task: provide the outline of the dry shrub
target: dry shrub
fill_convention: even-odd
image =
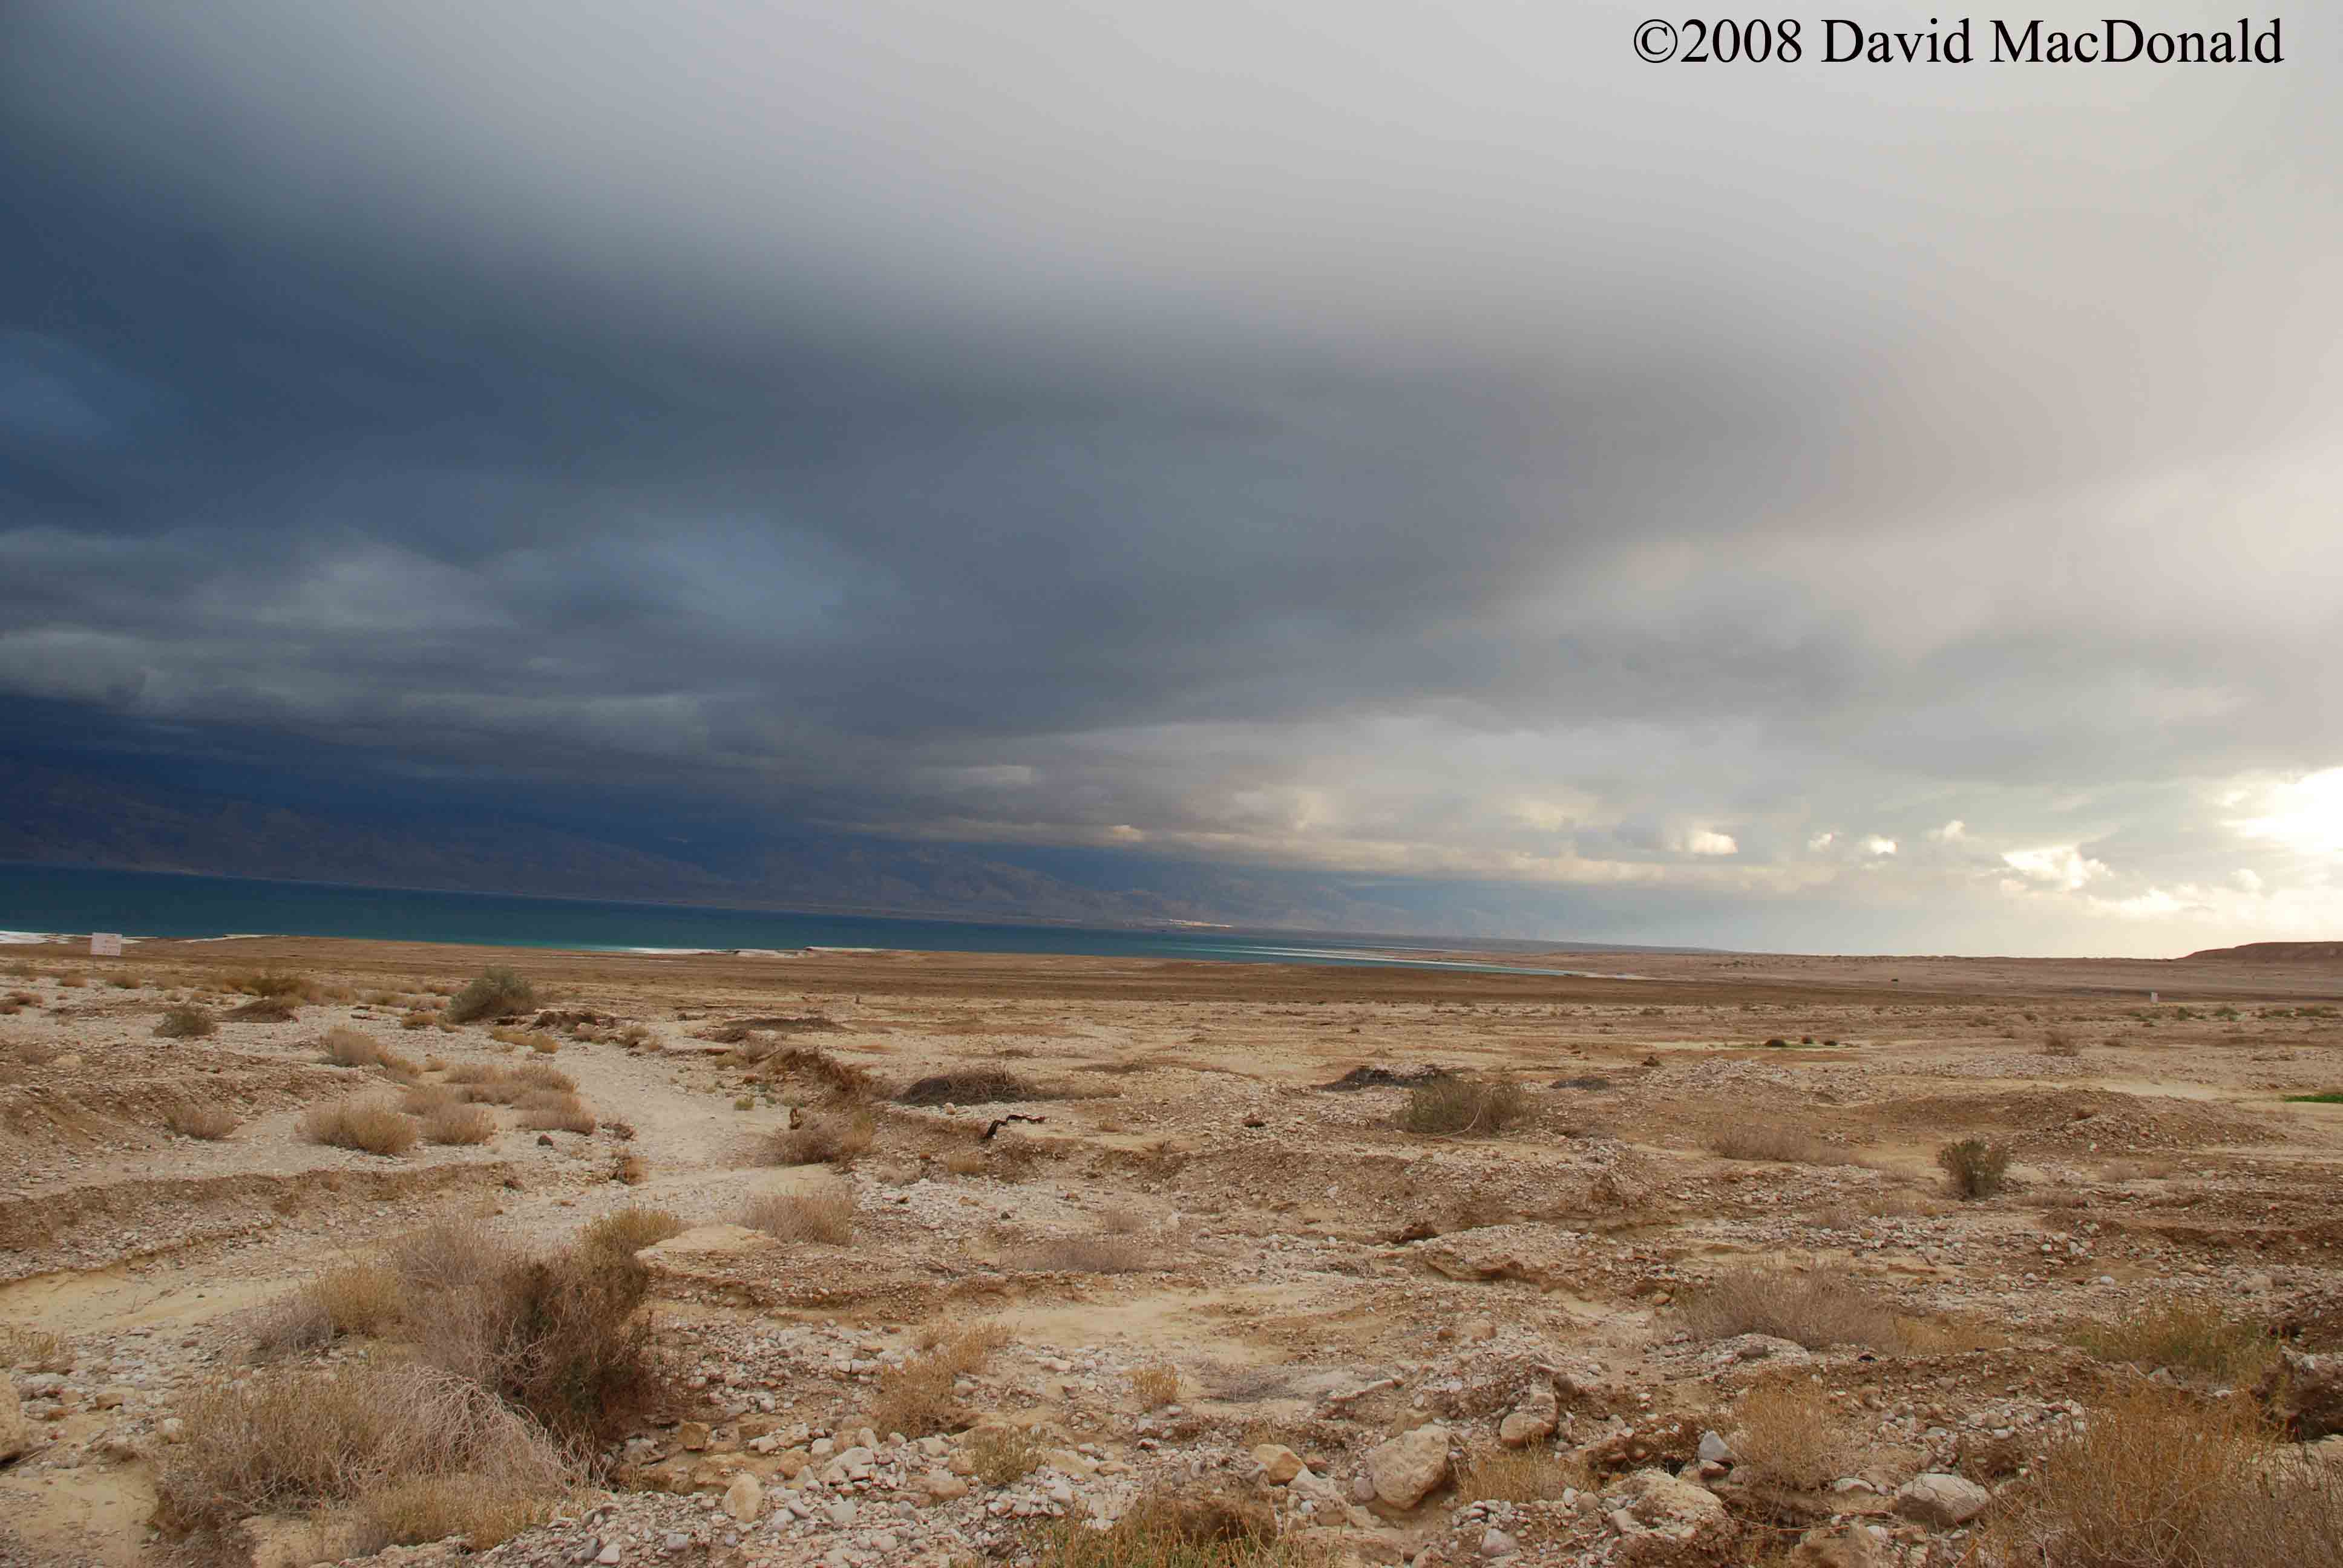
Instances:
[[[856,1208],[851,1190],[840,1182],[809,1192],[764,1193],[751,1197],[744,1208],[742,1224],[783,1240],[842,1244],[851,1242]]]
[[[1552,1451],[1537,1449],[1510,1450],[1496,1446],[1482,1445],[1469,1449],[1455,1474],[1456,1498],[1459,1502],[1500,1501],[1521,1503],[1558,1500],[1573,1483],[1573,1475]]]
[[[1152,1261],[1150,1250],[1132,1239],[1121,1236],[1088,1235],[1049,1240],[1017,1249],[1004,1261],[1009,1267],[1025,1272],[1120,1273],[1138,1271],[1149,1268]]]
[[[477,1288],[507,1261],[512,1250],[481,1218],[445,1218],[396,1239],[386,1250],[386,1261],[395,1270],[412,1300],[426,1302],[458,1295]]]
[[[349,1101],[311,1109],[301,1117],[298,1126],[301,1135],[309,1141],[387,1156],[402,1154],[414,1146],[418,1135],[415,1121],[388,1102],[370,1101]]]
[[[510,1070],[509,1076],[511,1080],[530,1088],[567,1092],[574,1091],[577,1087],[575,1081],[568,1074],[548,1063],[531,1061],[523,1063]]]
[[[423,1116],[446,1108],[466,1103],[466,1098],[458,1089],[449,1083],[410,1085],[402,1096],[402,1107],[408,1114]]]
[[[650,1162],[641,1154],[629,1152],[619,1155],[614,1161],[611,1171],[611,1180],[630,1186],[640,1184],[649,1177]]]
[[[306,977],[288,971],[264,970],[231,972],[221,980],[219,989],[260,999],[291,1001],[311,1000],[315,988]]]
[[[2245,1400],[2199,1401],[2180,1391],[2141,1382],[2091,1413],[2080,1431],[2052,1443],[2032,1477],[2007,1494],[1987,1535],[1992,1559],[2008,1564],[2051,1564],[2057,1568],[2289,1568],[2343,1560],[2343,1490],[2334,1487],[2329,1471],[2308,1462],[2290,1461],[2262,1416]]]
[[[1035,1568],[1300,1568],[1312,1560],[1310,1550],[1299,1542],[1278,1534],[1274,1513],[1267,1503],[1230,1493],[1182,1495],[1158,1491],[1142,1494],[1111,1527],[1100,1531],[1076,1516],[1052,1521],[1037,1530],[1031,1543]]]
[[[491,967],[454,994],[446,1007],[447,1021],[459,1024],[531,1010],[538,1004],[535,990],[529,982],[508,967]]]
[[[1823,1389],[1802,1382],[1762,1383],[1750,1389],[1743,1397],[1733,1446],[1735,1458],[1752,1478],[1793,1490],[1815,1490],[1847,1473],[1860,1457],[1860,1447],[1835,1415]]]
[[[399,1021],[403,1030],[417,1030],[432,1027],[440,1021],[437,1014],[425,1010],[412,1010],[404,1014]]]
[[[2053,1058],[2070,1059],[2078,1058],[2082,1053],[2080,1045],[2071,1038],[2057,1030],[2046,1033],[2040,1048],[2040,1054]]]
[[[759,1074],[771,1079],[806,1079],[820,1086],[830,1098],[844,1101],[860,1101],[872,1098],[878,1091],[877,1081],[865,1070],[844,1062],[818,1048],[791,1046],[768,1054],[758,1066]]]
[[[423,1352],[437,1365],[497,1393],[564,1438],[599,1441],[628,1426],[656,1390],[649,1323],[639,1314],[649,1291],[649,1271],[630,1255],[604,1248],[580,1246],[538,1259],[498,1246],[465,1284],[417,1307],[417,1317],[434,1325]]]
[[[200,1038],[211,1036],[217,1030],[214,1015],[207,1010],[195,1005],[178,1005],[166,1010],[153,1031],[156,1037],[171,1039]]]
[[[940,1341],[931,1349],[880,1373],[879,1391],[869,1422],[879,1433],[920,1437],[948,1430],[955,1417],[954,1383],[959,1377],[979,1371],[993,1351],[1007,1342],[1007,1332],[996,1323],[983,1323]]]
[[[327,1269],[307,1287],[337,1334],[380,1335],[398,1323],[404,1310],[403,1282],[395,1269],[382,1262],[355,1259]]]
[[[178,1135],[206,1141],[221,1141],[231,1135],[239,1124],[238,1119],[225,1107],[214,1102],[175,1107],[166,1113],[165,1120],[168,1130]]]
[[[1180,1394],[1181,1382],[1177,1368],[1167,1362],[1157,1362],[1134,1369],[1130,1374],[1130,1382],[1134,1397],[1142,1410],[1154,1410],[1177,1402]]]
[[[966,1447],[977,1478],[989,1488],[1010,1486],[1040,1467],[1046,1451],[1044,1443],[1022,1428],[1002,1425],[980,1428],[970,1436]]]
[[[288,1021],[297,1016],[297,1010],[290,1000],[278,997],[261,997],[229,1010],[224,1015],[227,1020],[238,1021],[277,1022]]]
[[[501,1027],[490,1030],[490,1038],[499,1043],[525,1048],[538,1054],[551,1055],[558,1051],[561,1044],[557,1038],[547,1032],[521,1027]]]
[[[875,1125],[868,1113],[840,1114],[817,1112],[807,1115],[799,1127],[772,1131],[765,1142],[766,1162],[780,1167],[823,1163],[844,1166],[869,1149],[875,1135]]]
[[[2100,1360],[2130,1363],[2149,1371],[2167,1367],[2234,1383],[2252,1381],[2276,1354],[2276,1342],[2258,1324],[2228,1315],[2217,1303],[2174,1297],[2139,1310],[2117,1322],[2082,1324],[2069,1332],[2068,1342]]]
[[[980,1068],[928,1076],[919,1079],[894,1097],[899,1104],[930,1107],[950,1104],[969,1105],[1025,1101],[1038,1097],[1035,1091],[1018,1077],[1001,1069]]]
[[[448,1509],[424,1509],[411,1500],[416,1490],[444,1486],[451,1496],[477,1489],[504,1500],[558,1498],[571,1484],[571,1471],[559,1449],[539,1429],[482,1388],[417,1363],[353,1366],[326,1373],[264,1372],[238,1384],[214,1383],[196,1390],[179,1408],[186,1440],[162,1450],[156,1478],[158,1523],[176,1532],[217,1531],[249,1514],[288,1514],[337,1505],[360,1505],[377,1494],[408,1494],[389,1514],[434,1523],[459,1515]]]
[[[1822,1165],[1846,1164],[1849,1155],[1792,1124],[1771,1121],[1724,1122],[1711,1130],[1705,1143],[1709,1152],[1728,1160]]]
[[[1945,1146],[1937,1151],[1937,1164],[1948,1174],[1955,1193],[1965,1200],[1990,1197],[2003,1190],[2011,1156],[2006,1147],[1968,1138]]]
[[[1410,1090],[1408,1101],[1398,1114],[1398,1125],[1405,1131],[1423,1134],[1491,1133],[1501,1131],[1525,1114],[1526,1105],[1522,1089],[1511,1081],[1487,1081],[1452,1077],[1419,1083]]]
[[[523,1095],[518,1104],[520,1127],[531,1131],[561,1131],[590,1135],[598,1124],[593,1113],[576,1094],[549,1090],[532,1090]]]
[[[581,1233],[580,1244],[588,1250],[613,1252],[629,1257],[643,1249],[679,1234],[685,1229],[679,1217],[670,1211],[631,1205],[607,1213],[588,1225]]]
[[[941,1163],[949,1173],[959,1176],[970,1176],[982,1173],[987,1168],[987,1161],[982,1152],[973,1148],[959,1148],[948,1151],[942,1158]]]
[[[1698,1337],[1721,1339],[1753,1333],[1789,1340],[1809,1349],[1852,1343],[1883,1351],[1903,1351],[1915,1344],[1919,1327],[1837,1276],[1766,1268],[1743,1268],[1720,1274],[1710,1285],[1693,1293],[1682,1308],[1684,1325]]]
[[[444,1146],[469,1146],[488,1143],[497,1136],[498,1125],[494,1113],[486,1107],[450,1103],[435,1108],[422,1116],[422,1136],[431,1144]]]

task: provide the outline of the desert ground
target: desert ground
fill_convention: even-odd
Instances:
[[[1557,953],[1553,965],[1638,979],[914,953],[632,956],[274,939],[138,944],[118,960],[44,946],[0,952],[0,1563],[21,1564],[965,1565],[1468,1564],[2137,1565],[2343,1562],[2343,965]]]

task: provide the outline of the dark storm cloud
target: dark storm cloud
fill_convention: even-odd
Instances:
[[[2247,863],[2205,802],[2343,762],[2335,683],[2305,679],[2334,639],[2336,331],[2333,50],[2292,35],[2293,65],[2263,73],[1656,73],[1627,60],[1628,11],[1254,8],[1117,17],[1050,6],[290,6],[25,8],[0,76],[8,244],[0,249],[0,689],[136,722],[374,747],[401,763],[573,769],[892,832],[1114,843],[1415,875],[1880,900],[1943,895],[2052,930],[2004,854],[2101,840],[2125,850],[2057,909],[2224,879]]]

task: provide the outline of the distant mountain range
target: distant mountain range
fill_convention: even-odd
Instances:
[[[1502,911],[1455,906],[1454,895],[1424,886],[1281,869],[1202,865],[1107,850],[934,844],[821,831],[771,831],[733,822],[686,824],[643,810],[556,811],[465,799],[420,805],[365,789],[213,769],[192,783],[187,770],[136,760],[112,765],[0,759],[0,860],[456,890],[835,912],[863,912],[1107,925],[1158,925],[1184,921],[1333,932],[1399,932],[1484,939],[1522,932]]]

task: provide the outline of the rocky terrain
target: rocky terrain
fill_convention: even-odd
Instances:
[[[2240,1563],[2320,1561],[2343,1427],[2343,970],[1637,955],[1569,963],[1641,980],[917,954],[619,957],[275,940],[140,944],[120,960],[17,949],[0,991],[0,1562],[46,1568],[197,1562],[538,1564],[1409,1563],[1861,1565],[2206,1560],[2096,1555],[2122,1499],[2177,1452],[2234,1454],[2237,1493],[2281,1501],[2187,1527]],[[598,1257],[641,1290],[648,1381],[580,1417],[550,1484],[518,1502],[392,1509],[347,1476],[194,1519],[189,1478],[229,1442],[221,1411],[273,1387],[365,1389],[387,1404],[470,1331],[423,1270],[420,1233],[451,1252]],[[390,1152],[317,1141],[322,1113],[365,1105],[388,1119]],[[460,1024],[466,982],[508,964],[535,994]],[[156,1035],[173,1008],[201,1009],[211,1031]]]

